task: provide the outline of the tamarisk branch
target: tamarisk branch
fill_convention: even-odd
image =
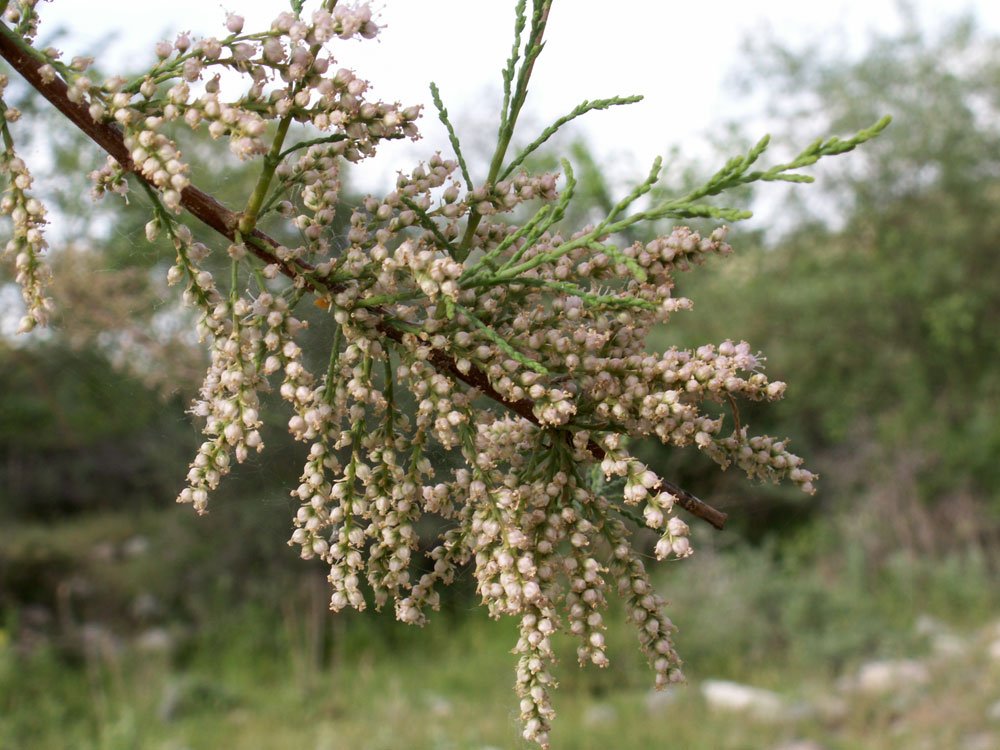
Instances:
[[[78,128],[116,160],[124,170],[153,186],[153,182],[137,169],[125,144],[123,132],[115,125],[94,120],[85,104],[71,101],[66,83],[57,76],[48,80],[38,71],[44,63],[33,49],[5,25],[0,22],[0,54],[25,80]],[[509,400],[497,392],[484,372],[474,366],[463,372],[451,355],[433,348],[428,359],[436,370],[454,377],[523,418],[538,426],[539,421],[533,411],[533,402],[527,399]],[[209,194],[189,184],[181,192],[180,204],[200,221],[231,241],[235,240],[242,214],[230,210]],[[284,275],[297,280],[306,274],[304,287],[314,292],[321,292],[311,278],[324,287],[321,293],[341,291],[340,285],[310,274],[314,269],[308,262],[301,260],[284,261],[266,248],[278,248],[279,242],[255,228],[251,236],[256,241],[246,242],[248,250],[268,264],[276,264]],[[663,480],[663,487],[676,497],[676,503],[693,515],[722,530],[728,516],[675,484]],[[380,333],[398,343],[404,334],[386,318],[387,311],[374,306],[371,311],[381,316],[376,326]],[[589,441],[587,448],[597,461],[603,460],[605,452],[595,441]],[[475,213],[468,229],[474,233],[472,222],[479,217]]]

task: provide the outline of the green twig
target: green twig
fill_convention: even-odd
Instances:
[[[440,231],[436,224],[431,217],[412,200],[404,196],[400,196],[400,201],[415,213],[420,223],[424,228],[432,233],[442,249],[446,250],[454,258],[458,251],[444,235]]]
[[[538,224],[522,245],[501,268],[501,273],[509,271],[520,259],[524,254],[549,228],[562,219],[575,192],[576,182],[572,167],[568,161],[563,158],[562,163],[566,177],[566,185],[561,194],[558,202],[547,218]]]
[[[484,255],[477,264],[467,269],[463,274],[463,278],[473,278],[487,268],[496,270],[493,261],[516,242],[532,232],[539,223],[546,218],[553,209],[552,204],[545,204],[531,219],[508,236],[496,247]]]
[[[514,39],[511,54],[503,71],[502,76],[504,84],[504,97],[501,114],[500,132],[502,132],[507,120],[507,115],[511,97],[511,89],[516,70],[517,63],[520,57],[521,36],[526,24],[526,0],[519,0],[515,9],[515,24]]]
[[[346,134],[340,133],[299,142],[278,154],[277,158],[279,162],[292,153],[298,150],[316,145],[339,142],[348,139]]]
[[[590,111],[607,109],[613,106],[635,103],[644,98],[639,95],[624,97],[618,97],[593,101],[584,101],[571,112],[555,121],[552,125],[545,129],[539,137],[525,148],[504,170],[500,176],[501,180],[507,178],[517,167],[521,165],[528,156],[542,145],[564,125],[574,119]]]
[[[519,276],[514,278],[492,277],[474,279],[462,284],[462,289],[487,287],[505,285],[512,286],[521,285],[529,287],[546,289],[563,294],[576,295],[592,306],[613,309],[641,308],[651,310],[659,309],[657,305],[647,300],[631,297],[595,294],[572,282],[565,282],[539,278]]]
[[[433,102],[438,111],[440,120],[446,127],[451,145],[459,163],[464,178],[469,191],[473,190],[473,183],[463,155],[461,151],[460,143],[452,124],[448,118],[448,112],[444,106],[436,83],[431,82],[430,86]]]
[[[269,152],[264,159],[264,166],[238,223],[239,230],[246,235],[251,235],[256,227],[257,218],[266,197],[271,180],[280,161],[281,148],[292,120],[292,115],[286,115],[280,122]]]
[[[335,330],[325,381],[324,400],[329,404],[333,403],[332,399],[335,397],[335,388],[332,386],[336,377],[336,372],[340,354],[340,346],[342,334],[342,328],[338,325]]]

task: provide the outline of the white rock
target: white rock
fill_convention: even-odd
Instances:
[[[837,723],[843,721],[849,712],[849,703],[841,697],[834,695],[823,695],[814,699],[812,703],[816,714],[823,721],[829,723]]]
[[[122,550],[126,557],[135,557],[143,555],[150,549],[150,543],[147,537],[140,535],[136,535],[127,540],[123,545]]]
[[[744,712],[758,719],[771,721],[783,719],[787,714],[787,707],[781,696],[771,691],[730,681],[716,680],[706,680],[701,685],[701,691],[710,708],[719,710]]]
[[[991,642],[988,647],[988,653],[991,659],[995,661],[1000,661],[1000,638],[997,638]]]
[[[663,712],[677,700],[677,691],[671,687],[666,688],[668,689],[660,690],[650,689],[645,696],[645,707],[647,712],[651,714],[658,714]]]
[[[165,628],[160,627],[156,627],[145,630],[136,639],[135,644],[137,648],[143,651],[152,653],[169,651],[173,645],[173,639],[170,634]]]
[[[450,715],[453,709],[451,702],[446,698],[438,694],[429,694],[426,699],[428,708],[431,714],[438,717],[442,717]]]
[[[183,689],[181,683],[175,680],[169,683],[164,687],[160,702],[157,710],[157,714],[160,720],[164,722],[171,722],[179,716],[183,699]]]
[[[996,750],[998,746],[998,739],[996,735],[988,732],[983,732],[965,736],[962,741],[961,750]]]
[[[115,557],[115,546],[110,542],[102,542],[91,548],[90,553],[91,558],[100,562],[111,562]]]
[[[954,633],[949,627],[942,622],[928,615],[922,615],[917,618],[914,627],[915,634],[926,638],[934,654],[942,658],[958,657],[963,656],[968,650],[968,642]]]
[[[854,681],[854,687],[862,693],[877,694],[903,691],[926,684],[930,681],[930,675],[926,666],[918,661],[906,659],[869,662],[861,666]]]
[[[161,613],[162,608],[155,596],[148,592],[145,592],[138,595],[133,601],[131,607],[132,614],[141,619],[146,620],[154,618]]]
[[[89,652],[105,655],[112,655],[119,652],[121,645],[119,639],[107,628],[100,624],[94,623],[85,623],[79,630],[80,638],[84,649]]]
[[[583,717],[583,723],[587,726],[594,726],[610,724],[617,720],[619,714],[613,705],[606,703],[595,703],[590,705],[585,709]]]
[[[920,636],[931,637],[948,632],[949,629],[940,621],[930,615],[922,614],[916,620],[914,626],[915,633]]]
[[[804,739],[802,740],[795,740],[775,746],[774,750],[824,750],[824,746],[813,740]]]
[[[943,657],[960,657],[966,653],[968,645],[965,640],[956,635],[948,633],[938,633],[931,638],[931,647],[936,655]]]

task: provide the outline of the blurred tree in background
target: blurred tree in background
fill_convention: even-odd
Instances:
[[[743,416],[756,427],[794,436],[798,450],[820,460],[823,490],[817,510],[850,510],[869,530],[856,529],[884,551],[903,545],[924,553],[977,542],[996,547],[1000,492],[1000,291],[1000,42],[977,31],[971,20],[959,20],[932,37],[912,24],[901,36],[875,38],[866,54],[856,61],[811,47],[796,51],[763,44],[750,48],[741,84],[767,90],[778,143],[805,139],[812,133],[850,129],[884,111],[895,117],[891,134],[853,161],[828,168],[809,191],[788,191],[778,216],[786,231],[780,237],[741,233],[733,262],[684,277],[680,291],[696,300],[696,310],[680,329],[690,342],[736,335],[768,353],[772,373],[795,375],[791,396],[773,409]],[[761,488],[762,497],[782,497],[771,488]]]

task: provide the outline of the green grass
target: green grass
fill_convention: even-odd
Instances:
[[[190,541],[186,527],[160,517],[143,522],[151,547],[144,555],[101,560],[85,554],[98,539],[127,540],[132,532],[115,519],[13,534],[23,546],[4,545],[7,568],[25,561],[59,579],[50,569],[76,551],[75,577],[92,580],[91,596],[107,607],[109,637],[81,645],[82,619],[53,625],[34,648],[15,635],[22,613],[9,605],[0,636],[0,750],[268,748],[432,748],[436,750],[530,747],[520,740],[513,683],[513,623],[491,621],[473,603],[454,600],[422,630],[393,623],[390,615],[332,615],[324,609],[327,592],[315,572],[286,580],[279,565],[272,586],[231,583],[239,571],[189,570],[192,559],[209,566],[210,555],[182,550]],[[985,627],[998,611],[998,590],[982,560],[970,554],[932,562],[899,557],[877,566],[858,554],[779,554],[765,547],[713,552],[706,542],[691,561],[661,566],[656,575],[679,631],[678,642],[691,683],[662,701],[651,692],[652,677],[637,651],[634,633],[617,608],[608,615],[610,669],[577,669],[571,640],[561,642],[553,748],[673,748],[699,750],[774,748],[793,740],[813,739],[826,749],[960,747],[969,735],[1000,736],[986,718],[988,706],[1000,699],[1000,665],[985,658]],[[799,720],[774,723],[708,709],[697,686],[707,678],[732,679],[777,691],[791,703],[841,703],[833,716],[818,708]],[[898,657],[926,658],[933,675],[931,684],[902,696],[867,698],[840,695],[836,682],[870,659]],[[967,635],[968,651],[950,662],[933,658],[912,625],[920,614],[931,614]],[[122,616],[125,601],[150,587],[173,605],[157,621],[144,623]],[[135,636],[154,624],[170,631],[174,645],[165,652],[142,651]],[[94,608],[70,608],[95,619]],[[158,564],[162,581],[148,578]],[[282,602],[274,587],[287,586]],[[801,549],[817,549],[807,538]]]

